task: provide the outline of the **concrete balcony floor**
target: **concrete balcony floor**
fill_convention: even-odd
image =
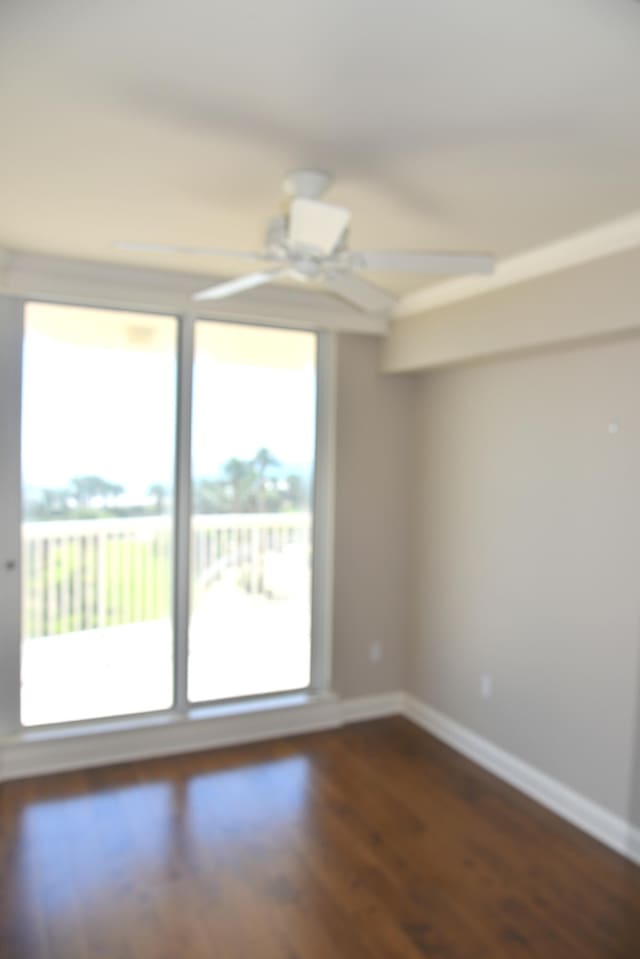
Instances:
[[[155,620],[24,640],[22,652],[22,722],[28,726],[149,712],[171,707],[173,694],[173,631],[169,620]],[[189,700],[194,703],[303,688],[310,682],[310,614],[307,593],[279,599],[245,592],[229,582],[220,582],[206,590],[192,616],[189,639],[188,676]]]

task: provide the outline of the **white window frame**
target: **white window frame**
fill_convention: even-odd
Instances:
[[[21,428],[21,372],[23,303],[19,298],[0,297],[0,591],[0,735],[19,729],[20,696],[21,583],[20,579],[21,525],[21,483],[20,460]]]
[[[0,782],[2,778],[1,740],[34,742],[39,735],[51,739],[115,730],[136,732],[158,722],[178,724],[228,714],[228,710],[267,710],[289,699],[294,706],[331,696],[332,672],[333,539],[335,428],[335,333],[287,318],[220,316],[210,311],[185,309],[183,297],[178,297],[173,310],[166,296],[146,296],[143,307],[137,294],[127,303],[119,294],[110,295],[103,278],[92,296],[85,282],[82,297],[73,295],[73,282],[67,295],[0,296],[0,616]],[[25,304],[32,301],[163,314],[178,317],[178,362],[176,466],[176,541],[174,545],[174,704],[169,710],[25,728],[20,723],[21,590],[20,575],[21,531],[20,419],[23,322]],[[304,691],[249,697],[228,703],[189,704],[187,697],[187,655],[189,608],[188,571],[190,549],[191,389],[195,321],[208,319],[311,331],[317,334],[317,383],[312,592],[311,683]]]

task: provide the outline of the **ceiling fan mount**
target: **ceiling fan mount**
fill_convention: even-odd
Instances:
[[[347,247],[351,213],[348,209],[324,202],[320,198],[332,182],[330,174],[316,170],[296,170],[286,176],[283,186],[288,208],[284,214],[272,217],[267,224],[264,252],[238,252],[200,247],[186,247],[141,243],[118,243],[118,248],[136,252],[165,252],[249,260],[271,264],[268,268],[213,285],[192,295],[198,301],[221,299],[281,279],[317,283],[366,312],[386,312],[393,302],[393,296],[356,274],[360,271],[404,272],[430,275],[488,273],[493,270],[493,256],[483,253],[375,251],[352,251]]]
[[[283,182],[284,193],[289,197],[300,197],[310,199],[316,199],[323,195],[332,183],[332,175],[324,171],[304,169],[298,169],[287,174]]]

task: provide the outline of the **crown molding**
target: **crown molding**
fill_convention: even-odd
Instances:
[[[352,308],[334,296],[317,291],[278,286],[266,286],[222,301],[193,303],[191,292],[216,281],[211,275],[187,274],[108,262],[88,261],[6,249],[0,251],[0,293],[25,298],[44,299],[125,309],[181,313],[189,312],[211,319],[273,324],[302,328],[385,336],[388,331],[388,317],[378,314],[367,314]]]
[[[449,305],[497,291],[518,284],[587,263],[605,257],[624,252],[640,246],[640,210],[628,215],[497,262],[494,272],[488,276],[469,276],[422,288],[400,297],[392,311],[392,317],[397,320],[415,316]]]

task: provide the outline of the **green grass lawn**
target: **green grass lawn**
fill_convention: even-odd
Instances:
[[[39,564],[35,562],[33,553],[28,554],[24,574],[23,636],[27,637],[56,634],[163,618],[171,615],[172,597],[172,562],[167,544],[162,544],[156,539],[138,541],[109,539],[99,548],[96,541],[89,537],[76,543],[45,542]]]

